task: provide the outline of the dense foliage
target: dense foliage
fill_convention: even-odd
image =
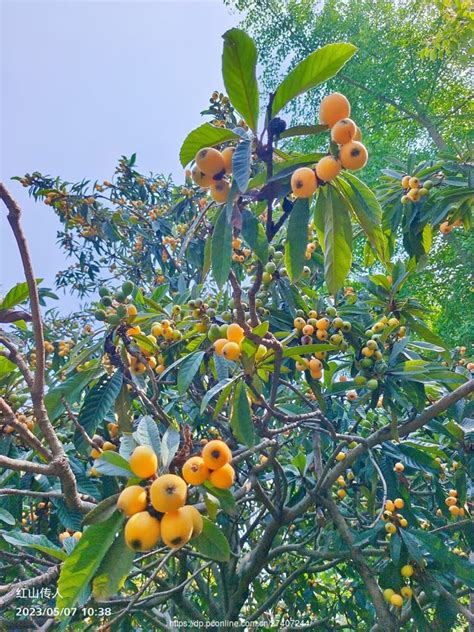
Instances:
[[[0,308],[0,412],[0,508],[1,622],[7,629],[32,619],[45,629],[103,630],[172,629],[173,622],[263,624],[269,629],[319,629],[451,630],[473,619],[467,605],[474,578],[468,556],[473,543],[469,472],[472,465],[472,360],[466,346],[453,350],[427,326],[427,308],[410,291],[433,252],[430,236],[440,227],[453,235],[470,227],[470,177],[463,163],[393,165],[377,195],[352,172],[368,159],[342,94],[321,102],[314,89],[334,77],[356,53],[352,44],[332,43],[310,52],[267,97],[261,97],[256,77],[257,50],[250,36],[234,28],[224,35],[223,77],[227,95],[214,93],[205,115],[213,117],[186,137],[179,154],[187,175],[182,187],[161,176],[140,174],[134,157],[121,159],[111,182],[71,184],[36,172],[17,179],[58,214],[64,226],[58,241],[76,260],[57,282],[93,299],[91,308],[65,321],[41,312],[40,303],[55,300],[48,290],[40,297],[21,224],[21,211],[3,184],[0,191],[23,261],[26,280],[5,294]],[[318,101],[321,120],[291,127],[282,111],[306,92]],[[318,153],[295,152],[291,140],[302,132],[320,139]],[[51,589],[21,603],[21,590]],[[454,206],[451,197],[459,179],[463,198]],[[355,117],[365,135],[364,119]]]

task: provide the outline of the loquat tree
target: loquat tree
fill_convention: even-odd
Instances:
[[[58,284],[94,299],[90,307],[66,320],[40,308],[55,295],[38,287],[22,226],[20,208],[4,184],[0,191],[21,256],[26,280],[10,290],[0,303],[0,468],[0,513],[1,623],[7,630],[34,624],[44,630],[168,630],[180,624],[245,630],[259,624],[271,629],[449,630],[474,620],[468,604],[474,576],[468,557],[473,543],[469,471],[472,467],[474,364],[466,346],[453,351],[426,325],[424,307],[406,289],[429,255],[425,233],[444,221],[470,228],[469,201],[442,213],[432,203],[439,190],[449,199],[451,182],[439,165],[412,166],[389,175],[380,199],[354,173],[370,160],[348,98],[334,91],[319,102],[319,120],[305,123],[303,133],[326,138],[326,151],[307,154],[292,151],[287,140],[302,133],[303,126],[289,127],[279,113],[294,99],[334,77],[357,51],[350,43],[329,43],[302,60],[269,96],[261,114],[255,43],[244,31],[233,29],[224,34],[222,66],[226,95],[215,92],[205,113],[213,118],[188,134],[179,153],[187,177],[184,186],[175,186],[169,178],[138,173],[135,156],[121,159],[112,182],[72,184],[34,172],[17,179],[58,214],[63,224],[59,242],[78,261],[58,277]],[[369,273],[351,260],[355,248],[362,247],[375,269]],[[20,599],[32,589],[43,589],[41,601]],[[404,229],[403,245],[396,241],[399,227]],[[417,214],[416,230],[405,229]]]

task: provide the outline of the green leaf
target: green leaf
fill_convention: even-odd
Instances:
[[[129,477],[133,475],[128,461],[118,453],[111,450],[102,451],[100,458],[95,461],[94,465],[98,472],[108,476],[122,476]]]
[[[12,531],[2,531],[0,533],[4,540],[10,544],[17,547],[24,548],[22,547],[31,548],[40,551],[63,561],[66,557],[66,553],[54,544],[44,535],[35,535]]]
[[[103,522],[109,518],[115,511],[118,498],[120,494],[118,493],[109,497],[102,501],[93,509],[86,514],[82,522],[85,525],[93,524]]]
[[[159,458],[161,454],[161,441],[157,424],[151,416],[147,415],[141,417],[136,430],[133,434],[133,439],[140,445],[150,446]]]
[[[314,343],[316,344],[303,345],[299,345],[291,347],[284,349],[283,354],[284,358],[292,357],[314,353],[322,351],[331,351],[336,349],[337,347],[331,344],[327,343]]]
[[[96,385],[90,390],[86,396],[78,416],[78,422],[87,432],[89,436],[93,436],[96,430],[112,407],[120,391],[123,381],[123,374],[119,371],[117,371],[110,377],[106,374],[102,376]],[[76,446],[81,452],[86,452],[89,447],[82,434],[76,429],[74,440]]]
[[[108,599],[116,594],[122,587],[132,566],[135,555],[135,552],[126,545],[123,532],[121,532],[108,551],[102,561],[96,575],[93,580],[92,589],[93,596],[95,600],[101,600]]]
[[[93,369],[79,372],[75,374],[60,385],[49,390],[45,397],[45,404],[51,421],[56,420],[65,410],[62,399],[64,398],[67,403],[71,405],[79,400],[82,393],[89,383],[96,378],[99,371],[98,367]]]
[[[188,355],[184,361],[180,365],[177,374],[177,384],[178,392],[181,396],[186,392],[198,371],[205,354],[204,350]]]
[[[167,470],[178,450],[180,442],[180,433],[174,428],[170,426],[165,432],[162,438],[161,463],[161,468],[165,471]]]
[[[253,251],[260,261],[264,264],[268,263],[268,242],[263,225],[258,220],[249,209],[244,209],[242,212],[242,235],[244,239]]]
[[[223,490],[216,488],[207,480],[202,486],[218,501],[220,506],[227,514],[232,515],[236,515],[236,503],[233,495],[230,490]]]
[[[200,413],[203,414],[207,406],[214,396],[218,394],[221,391],[234,382],[238,378],[225,378],[224,380],[220,381],[207,391],[201,402]]]
[[[294,204],[290,214],[287,230],[287,237],[285,247],[285,263],[289,278],[293,283],[301,277],[305,263],[305,254],[308,236],[309,210],[309,203],[307,198],[298,198]]]
[[[235,196],[236,189],[236,185],[233,181],[227,204],[223,207],[218,216],[213,230],[211,246],[211,262],[213,275],[219,289],[225,284],[228,278],[232,262],[232,230],[231,219],[233,200]]]
[[[230,424],[233,433],[240,442],[251,448],[255,443],[255,428],[252,419],[251,410],[244,382],[239,382],[236,387],[234,394],[231,419]]]
[[[115,512],[109,519],[103,522],[89,526],[84,532],[73,551],[67,558],[62,567],[58,582],[58,595],[56,605],[59,609],[74,607],[81,593],[88,585],[114,541],[117,531],[121,528],[124,518],[119,512]]]
[[[3,376],[7,375],[15,370],[16,370],[16,365],[7,358],[3,356],[0,356],[0,377]]]
[[[242,30],[234,28],[229,30],[223,35],[224,43],[222,58],[222,71],[225,88],[232,105],[242,116],[251,129],[255,132],[257,128],[259,112],[259,96],[256,75],[257,51],[253,40]]]
[[[325,193],[326,197],[326,202],[324,210],[324,257],[325,279],[329,292],[335,295],[342,286],[351,266],[352,256],[352,230],[350,216],[346,205],[337,192],[332,186],[328,186]]]
[[[14,525],[16,521],[15,522],[15,517],[8,511],[7,510],[0,507],[0,522],[3,522],[10,525]]]
[[[244,140],[238,144],[233,155],[232,162],[232,173],[240,192],[244,193],[247,190],[250,176],[251,150],[251,145],[250,140]]]
[[[372,191],[358,178],[354,175],[346,171],[340,179],[343,184],[343,191],[351,206],[370,243],[381,261],[386,262],[389,258],[388,247],[381,223],[382,211],[380,204]]]
[[[332,43],[318,49],[312,53],[298,64],[286,77],[276,90],[272,105],[272,112],[274,116],[292,99],[334,76],[356,52],[356,47],[351,44],[345,43]]]
[[[329,129],[327,125],[320,124],[318,125],[299,125],[291,127],[287,129],[279,135],[280,139],[297,136],[308,135],[314,135],[325,132]]]
[[[214,560],[224,562],[230,560],[230,548],[226,537],[218,526],[205,517],[203,517],[203,531],[199,536],[191,541],[191,544],[202,554]]]
[[[218,145],[231,140],[240,140],[241,137],[230,129],[216,127],[209,123],[205,123],[190,132],[182,144],[180,151],[180,160],[183,167],[192,161],[199,150],[205,147],[210,147]]]
[[[26,282],[22,282],[17,284],[12,288],[11,288],[0,302],[0,309],[9,309],[17,305],[22,303],[28,299],[29,294],[28,290],[28,286]]]

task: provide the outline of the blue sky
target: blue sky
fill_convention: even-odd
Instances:
[[[205,107],[213,90],[222,88],[220,61],[223,32],[238,24],[238,17],[219,1],[122,2],[112,1],[44,1],[0,0],[0,45],[1,79],[0,102],[0,176],[21,203],[24,210],[24,225],[30,245],[36,275],[45,279],[44,284],[53,287],[55,272],[67,264],[55,243],[59,222],[48,207],[33,202],[19,184],[8,182],[11,177],[36,170],[72,181],[84,178],[110,179],[119,155],[137,152],[139,168],[145,171],[171,173],[179,181],[183,173],[178,160],[180,142],[190,130],[203,122],[198,112]],[[20,261],[2,208],[0,212],[0,293],[23,278]],[[61,312],[78,305],[77,299],[61,295]]]

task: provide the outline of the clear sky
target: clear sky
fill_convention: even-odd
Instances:
[[[72,181],[84,178],[111,179],[118,157],[137,152],[138,166],[144,171],[172,173],[178,182],[182,175],[178,155],[180,143],[190,130],[203,122],[198,112],[204,109],[213,90],[222,88],[220,65],[223,33],[238,23],[238,15],[232,15],[220,0],[196,1],[118,1],[114,0],[46,1],[0,0],[1,11],[0,52],[1,71],[0,114],[0,176],[23,206],[25,228],[30,245],[36,275],[45,279],[44,284],[53,287],[55,271],[68,265],[56,244],[57,219],[49,208],[28,198],[27,192],[17,183],[8,183],[11,177],[36,170]],[[24,278],[2,207],[0,211],[0,293]],[[62,311],[79,304],[77,298],[60,295]]]

